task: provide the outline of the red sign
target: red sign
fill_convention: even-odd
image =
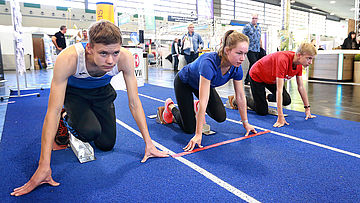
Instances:
[[[137,55],[135,52],[134,57],[135,68],[139,67],[140,63],[140,59],[138,53]]]

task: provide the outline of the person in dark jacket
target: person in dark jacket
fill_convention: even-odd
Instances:
[[[342,45],[341,46],[342,49],[359,49],[359,44],[357,42],[356,37],[356,33],[352,31],[351,31],[348,36],[344,41]]]
[[[171,46],[171,52],[173,59],[173,68],[174,72],[177,72],[178,70],[179,59],[178,57],[180,53],[178,38],[175,38]]]

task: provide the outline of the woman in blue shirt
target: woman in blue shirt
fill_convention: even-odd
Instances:
[[[201,148],[202,133],[203,125],[205,121],[205,112],[212,118],[218,122],[222,122],[226,120],[226,112],[224,106],[220,97],[214,87],[222,86],[233,78],[236,99],[239,105],[239,111],[243,125],[246,130],[246,137],[250,131],[257,133],[253,126],[249,124],[247,117],[247,109],[245,96],[242,79],[243,75],[241,64],[244,60],[248,51],[249,41],[248,37],[243,34],[233,30],[230,30],[225,33],[220,50],[216,52],[205,53],[192,63],[184,67],[176,76],[174,80],[174,89],[178,105],[177,109],[170,97],[165,101],[165,107],[162,113],[160,113],[161,120],[165,123],[169,123],[176,122],[185,132],[190,134],[195,133],[195,135],[184,149],[186,151],[190,151],[194,149],[196,144]],[[194,106],[193,93],[199,100]],[[196,116],[194,109],[196,109]]]

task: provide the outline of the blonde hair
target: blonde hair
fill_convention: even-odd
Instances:
[[[220,49],[218,50],[218,54],[221,59],[221,65],[228,61],[225,51],[225,48],[231,49],[235,48],[238,43],[241,42],[245,42],[249,44],[249,38],[245,35],[234,30],[230,30],[225,33],[221,43]]]
[[[317,51],[315,47],[310,43],[304,43],[300,44],[300,45],[297,50],[296,53],[303,54],[316,55],[317,55]]]

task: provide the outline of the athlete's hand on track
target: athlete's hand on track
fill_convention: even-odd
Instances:
[[[14,189],[14,191],[10,194],[14,196],[20,196],[29,193],[37,187],[42,184],[46,184],[45,183],[52,185],[50,186],[57,186],[61,184],[59,183],[54,181],[51,176],[51,168],[49,167],[42,167],[40,165],[34,174],[28,182],[22,186]]]
[[[142,163],[146,162],[149,158],[156,157],[160,157],[160,158],[164,157],[168,157],[169,156],[168,152],[161,151],[157,149],[153,144],[152,146],[146,147],[145,150],[145,154],[142,160],[141,159],[141,163]]]
[[[204,147],[201,145],[202,138],[202,134],[198,135],[195,135],[183,149],[185,150],[183,151],[191,151],[196,147],[196,143],[200,148]]]

